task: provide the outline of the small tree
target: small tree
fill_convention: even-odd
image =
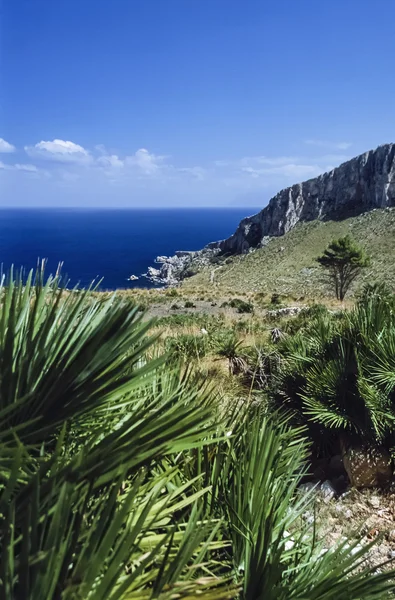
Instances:
[[[338,300],[342,301],[353,282],[360,273],[362,268],[368,266],[369,261],[364,252],[350,236],[346,236],[332,241],[324,252],[323,255],[317,258],[318,263],[327,270],[330,279],[334,284],[336,296]]]

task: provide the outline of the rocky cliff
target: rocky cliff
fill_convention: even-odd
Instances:
[[[157,262],[162,263],[159,269],[150,268],[146,276],[155,283],[174,284],[203,266],[207,265],[218,254],[241,254],[264,245],[270,237],[283,235],[293,228],[298,222],[325,219],[338,220],[374,209],[395,206],[395,144],[386,144],[363,154],[316,178],[292,186],[281,191],[271,199],[266,207],[255,215],[242,220],[234,234],[228,239],[212,243],[199,252],[179,252],[173,257],[158,257]]]
[[[281,191],[271,199],[267,207],[254,216],[243,219],[234,234],[229,238],[218,243],[219,248],[226,253],[244,253],[263,244],[268,237],[284,235],[300,221],[309,221],[319,219],[340,219],[374,209],[395,206],[395,144],[386,144],[365,153],[316,178],[292,186]]]

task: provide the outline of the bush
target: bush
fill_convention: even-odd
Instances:
[[[185,308],[196,308],[196,306],[192,301],[188,300],[187,300],[184,305]]]
[[[254,309],[254,307],[252,303],[251,302],[247,302],[239,298],[236,298],[222,304],[220,308],[227,307],[228,307],[236,309],[238,313],[242,314],[243,313],[253,313]]]
[[[180,280],[192,277],[198,273],[199,272],[197,268],[191,267],[187,267],[179,274]]]
[[[329,311],[325,305],[315,304],[310,307],[302,310],[295,316],[289,318],[284,321],[283,328],[287,333],[292,335],[296,334],[299,330],[310,327],[311,322],[322,317],[329,315]]]
[[[174,358],[185,360],[198,360],[204,357],[209,350],[209,343],[205,336],[189,334],[183,334],[167,338],[165,346],[167,352]]]
[[[189,313],[173,314],[157,319],[155,324],[159,327],[167,327],[169,326],[173,328],[180,327],[195,326],[200,329],[203,328],[208,329],[211,331],[222,329],[224,322],[224,316],[220,314],[218,315],[207,315],[196,312],[191,312]]]
[[[352,312],[332,315],[319,308],[315,317],[295,334],[281,343],[279,349],[286,360],[278,395],[275,396],[280,407],[295,410],[302,422],[306,423],[317,448],[323,450],[323,444],[338,454],[341,444],[356,446],[366,444],[371,446],[382,445],[389,449],[395,445],[395,353],[395,313],[385,300],[375,296],[359,303]]]
[[[286,424],[244,404],[218,412],[215,393],[195,377],[148,358],[148,326],[130,305],[113,298],[103,302],[92,295],[61,291],[55,278],[44,284],[41,273],[35,287],[19,278],[0,291],[2,300],[0,319],[0,455],[1,471],[0,502],[0,564],[2,597],[36,600],[72,599],[105,600],[195,598],[223,600],[235,598],[337,598],[356,600],[385,598],[393,586],[394,572],[374,572],[362,565],[370,547],[355,552],[358,541],[323,552],[314,523],[300,526],[302,512],[314,509],[312,494],[299,501],[297,488],[304,473],[307,448],[300,430],[291,430]]]
[[[228,359],[229,373],[233,375],[244,371],[245,362],[241,355],[242,347],[242,342],[238,337],[233,330],[225,330],[220,332],[213,339],[213,347],[215,352],[220,356]]]
[[[256,389],[268,391],[272,391],[277,389],[278,380],[281,374],[282,356],[273,347],[254,345],[244,349],[243,354],[247,367],[244,373],[244,383],[251,389]]]
[[[179,293],[176,288],[171,288],[168,290],[166,290],[166,295],[171,297],[175,297],[179,296]]]
[[[362,304],[370,300],[379,299],[389,304],[395,304],[395,295],[387,285],[385,282],[375,282],[373,283],[366,283],[363,287],[358,296],[358,302]]]
[[[277,306],[281,304],[282,303],[282,299],[280,294],[275,292],[275,293],[272,294],[271,297],[270,303],[275,306],[277,305]]]

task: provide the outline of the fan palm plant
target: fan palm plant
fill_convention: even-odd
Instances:
[[[40,272],[33,285],[31,273],[24,284],[21,278],[10,279],[1,292],[0,349],[0,425],[1,521],[0,598],[64,599],[73,598],[113,599],[118,598],[167,597],[173,588],[199,591],[220,598],[231,597],[232,585],[215,576],[202,577],[192,584],[191,577],[204,574],[193,564],[205,561],[209,568],[216,522],[201,520],[196,500],[207,490],[191,491],[192,481],[178,487],[171,484],[177,472],[166,463],[167,457],[200,445],[216,432],[208,392],[193,385],[193,381],[162,369],[158,360],[146,363],[145,352],[152,340],[146,337],[147,328],[136,309],[114,297],[104,302],[87,292],[68,291],[59,285],[59,278],[49,278],[45,285]],[[163,465],[161,473],[153,472],[153,465]]]
[[[309,428],[312,435],[317,441],[330,438],[336,442],[342,438],[346,444],[385,445],[390,448],[394,443],[395,407],[395,364],[393,359],[395,347],[395,313],[390,302],[376,294],[361,300],[351,312],[346,314],[340,319],[325,315],[313,320],[310,326],[284,341],[281,351],[286,358],[279,398],[286,398],[286,406],[295,408]]]
[[[214,346],[216,354],[221,357],[229,359],[228,360],[229,375],[233,375],[240,372],[243,372],[246,365],[245,361],[241,355],[242,343],[234,332],[225,332],[214,340]]]
[[[55,277],[44,283],[40,272],[35,280],[10,279],[1,292],[0,343],[0,600],[105,600],[199,598],[203,600],[285,598],[321,600],[384,598],[393,588],[392,573],[356,572],[366,552],[355,555],[345,546],[321,555],[314,538],[298,526],[300,513],[312,499],[298,500],[296,489],[302,475],[305,447],[300,433],[259,413],[253,414],[244,408],[220,412],[212,390],[189,374],[180,375],[161,360],[146,359],[150,341],[138,310],[114,297],[104,301],[88,292],[66,291]]]
[[[298,486],[307,469],[305,461],[309,448],[301,429],[293,428],[279,414],[268,415],[263,409],[237,405],[227,415],[223,428],[228,430],[224,440],[200,449],[187,464],[184,471],[190,480],[201,474],[210,490],[204,501],[206,513],[222,518],[224,536],[232,542],[222,550],[222,561],[232,565],[234,579],[241,587],[240,598],[244,600],[333,600],[337,597],[341,600],[390,598],[395,590],[392,571],[380,574],[367,567],[365,561],[371,545],[361,547],[357,537],[352,543],[345,539],[330,549],[326,548],[314,523],[308,524],[301,518],[304,511],[313,509],[314,499],[313,493],[299,494]]]

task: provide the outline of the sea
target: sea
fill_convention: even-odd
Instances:
[[[178,250],[198,250],[210,242],[226,238],[232,234],[242,218],[254,213],[256,209],[240,208],[218,209],[113,209],[4,209],[0,210],[0,261],[2,272],[8,272],[11,266],[28,270],[36,267],[38,260],[47,259],[46,274],[55,273],[58,263],[63,262],[62,273],[69,286],[87,287],[94,281],[101,282],[99,287],[104,290],[124,289],[136,287],[153,287],[152,283],[142,276],[150,266],[155,266],[155,258],[160,255],[171,256]],[[138,281],[129,281],[131,274],[139,277]]]

